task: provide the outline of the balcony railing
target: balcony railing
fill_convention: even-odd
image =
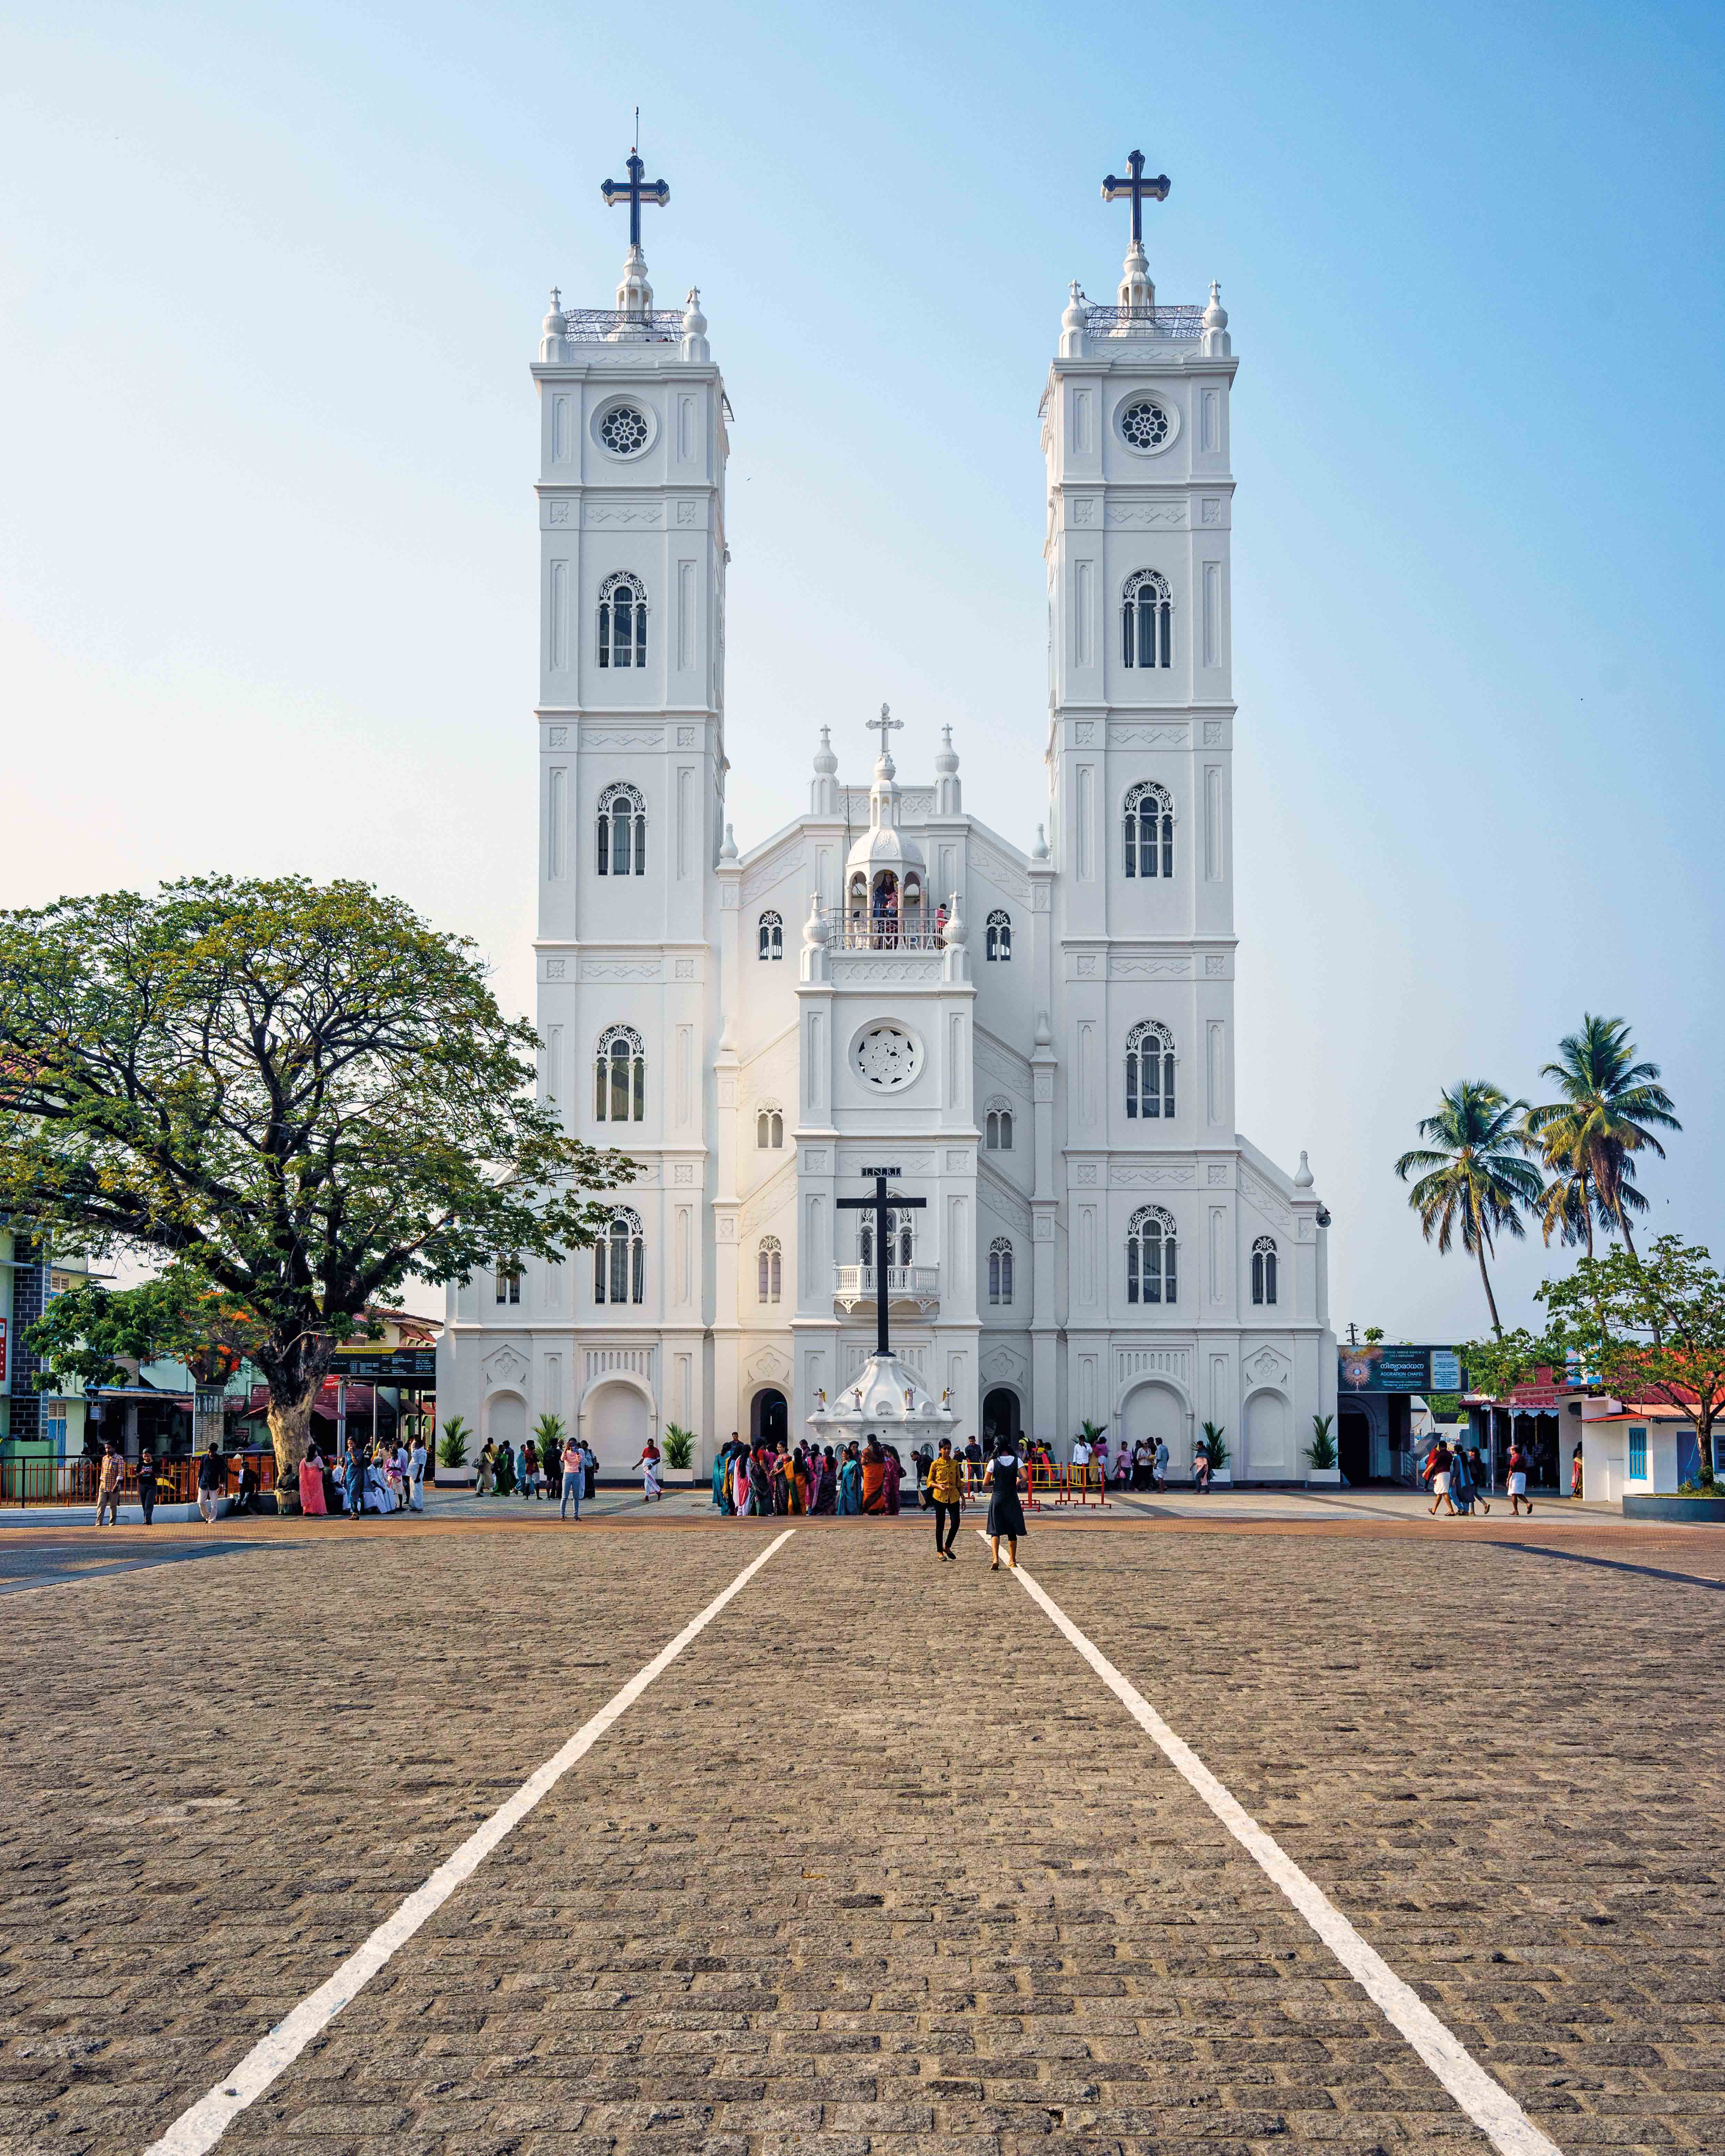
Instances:
[[[915,1302],[926,1310],[939,1304],[939,1267],[934,1265],[913,1265],[906,1266],[889,1265],[887,1271],[888,1301]],[[872,1265],[834,1265],[834,1298],[849,1309],[862,1303],[874,1304],[876,1292],[876,1268]]]
[[[839,923],[835,947],[844,950],[868,950],[900,952],[937,952],[943,948],[943,930],[922,919],[891,920],[880,917],[865,918],[850,916]]]

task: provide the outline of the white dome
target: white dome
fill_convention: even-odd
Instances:
[[[847,860],[847,872],[860,869],[870,874],[891,870],[901,875],[912,871],[926,876],[926,865],[921,850],[915,841],[895,826],[876,825],[864,833],[855,841]]]

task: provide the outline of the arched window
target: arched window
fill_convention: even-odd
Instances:
[[[619,1208],[614,1214],[605,1234],[595,1245],[594,1300],[598,1304],[641,1304],[644,1298],[644,1233],[640,1216],[630,1209]]]
[[[757,1300],[763,1304],[778,1304],[781,1299],[782,1252],[778,1239],[771,1235],[762,1238],[757,1250]]]
[[[1127,1243],[1127,1303],[1173,1303],[1177,1301],[1176,1233],[1173,1216],[1159,1206],[1147,1205],[1133,1213],[1129,1224]]]
[[[522,1270],[519,1257],[515,1255],[500,1256],[495,1260],[495,1301],[499,1305],[520,1305],[521,1299]]]
[[[888,1268],[909,1266],[914,1262],[914,1213],[889,1208],[886,1214],[887,1260]],[[875,1220],[873,1214],[860,1214],[859,1257],[861,1266],[871,1269],[875,1263]]]
[[[1275,1305],[1277,1301],[1277,1281],[1278,1263],[1276,1243],[1271,1236],[1257,1237],[1253,1245],[1251,1276],[1252,1281],[1251,1299],[1254,1305]]]
[[[1175,1111],[1175,1060],[1173,1040],[1168,1029],[1158,1021],[1145,1020],[1134,1026],[1128,1034],[1126,1058],[1126,1113],[1128,1119],[1173,1116]]]
[[[1172,660],[1171,595],[1166,579],[1154,569],[1145,569],[1129,578],[1124,588],[1122,617],[1122,656],[1127,668],[1171,667]]]
[[[762,913],[758,920],[757,954],[761,961],[782,960],[783,953],[783,931],[782,916],[778,911],[769,910]]]
[[[757,1110],[757,1149],[782,1149],[783,1145],[783,1118],[782,1111],[775,1103],[768,1102],[761,1105]]]
[[[1132,787],[1126,798],[1124,817],[1125,873],[1127,877],[1172,877],[1173,871],[1173,818],[1171,798],[1164,786],[1147,780]]]
[[[644,1051],[641,1036],[630,1027],[613,1026],[600,1038],[596,1059],[596,1117],[602,1122],[644,1121]]]
[[[599,798],[597,829],[596,866],[599,875],[644,875],[646,824],[644,798],[636,788],[623,782],[607,786]]]
[[[1012,926],[1009,915],[1004,909],[995,909],[988,915],[986,925],[986,959],[990,962],[1009,962],[1012,954]]]
[[[642,668],[646,665],[647,609],[645,589],[639,579],[626,572],[617,572],[603,578],[599,589],[598,635],[598,665],[602,668]]]
[[[1000,1236],[993,1240],[989,1247],[988,1264],[988,1301],[990,1306],[1009,1306],[1013,1301],[1013,1246],[1009,1239]]]
[[[1013,1150],[1014,1142],[1014,1112],[1008,1101],[998,1096],[988,1102],[985,1113],[985,1149],[991,1151]]]

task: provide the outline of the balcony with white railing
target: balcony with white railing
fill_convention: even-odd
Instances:
[[[920,918],[865,917],[852,915],[839,922],[832,947],[843,951],[917,952],[940,952],[943,947],[943,928]]]
[[[912,1306],[925,1312],[939,1306],[939,1267],[935,1265],[911,1264],[887,1267],[887,1302]],[[833,1297],[847,1312],[860,1306],[875,1306],[878,1270],[874,1265],[834,1264]]]

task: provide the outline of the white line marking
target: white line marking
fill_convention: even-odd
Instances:
[[[1290,1901],[1395,2029],[1404,2036],[1467,2115],[1506,2156],[1563,2156],[1558,2148],[1358,1933],[1349,1921],[1245,1810],[1123,1675],[1064,1613],[1022,1567],[1016,1574],[1026,1593],[1101,1678],[1198,1795]]]
[[[254,2103],[505,1838],[732,1599],[796,1531],[786,1530],[579,1729],[320,1986],[287,2015],[211,2092],[185,2112],[148,2150],[145,2156],[202,2156],[213,2148],[237,2113]]]

